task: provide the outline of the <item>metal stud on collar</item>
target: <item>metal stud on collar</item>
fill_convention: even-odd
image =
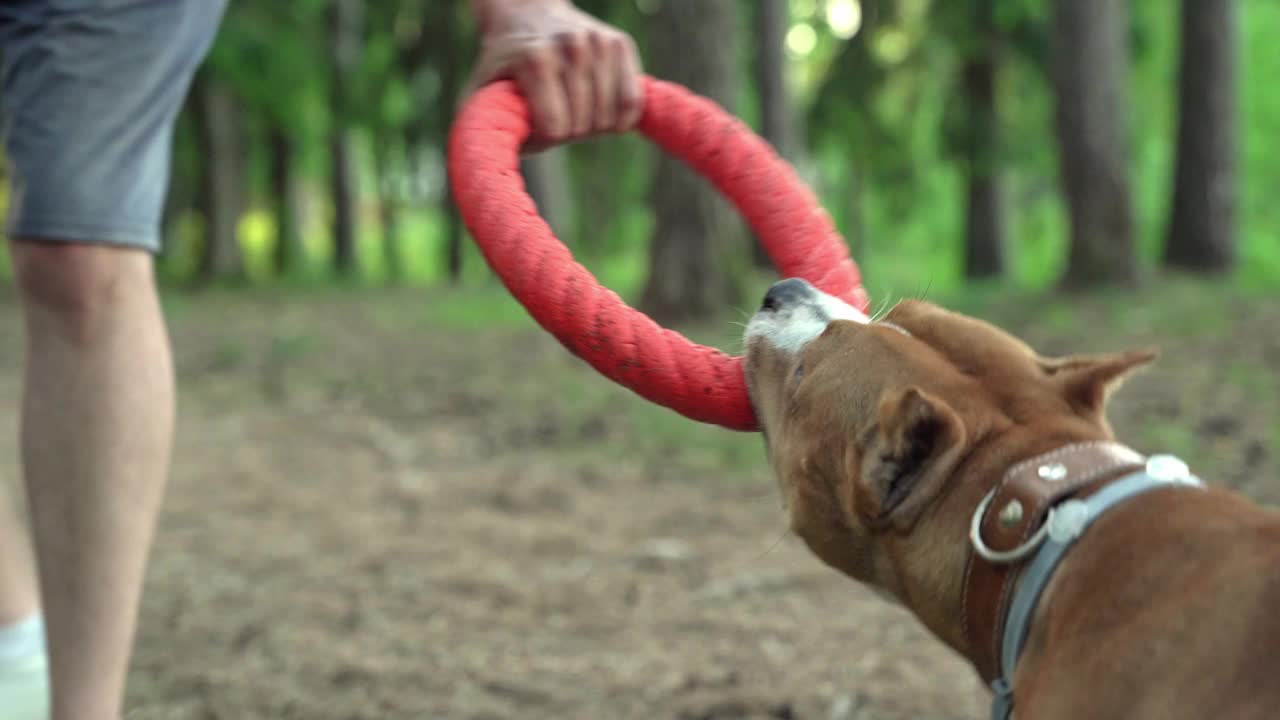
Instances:
[[[993,488],[983,499],[977,507],[971,520],[970,533],[970,541],[976,553],[985,560],[998,564],[1009,564],[1022,559],[1034,552],[1044,541],[1048,534],[1049,528],[1048,522],[1041,525],[1034,535],[1020,545],[1009,551],[999,551],[988,547],[982,537],[981,525],[987,510],[994,498],[997,488]],[[1050,520],[1054,511],[1050,510]]]
[[[1042,465],[1037,469],[1037,474],[1041,479],[1052,482],[1064,479],[1068,474],[1068,469],[1063,463],[1054,463],[1050,464]]]
[[[1015,499],[1006,504],[1000,512],[998,517],[1001,525],[1006,528],[1013,528],[1022,521],[1024,514],[1022,503],[1019,500]]]

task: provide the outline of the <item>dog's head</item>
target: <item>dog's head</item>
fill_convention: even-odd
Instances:
[[[1061,437],[1065,441],[1111,437],[1103,411],[1107,396],[1129,371],[1154,359],[1153,352],[1052,359],[1039,356],[1027,344],[989,324],[916,300],[904,301],[875,322],[799,279],[775,283],[746,329],[746,377],[793,528],[820,558],[843,572],[903,597],[921,561],[930,567],[948,566],[964,556],[965,509],[929,527],[946,497],[959,495],[957,505],[970,511],[1005,467],[986,468],[984,487],[968,487],[973,463],[997,463],[1001,453],[976,453],[991,443],[1014,448],[1024,439]]]

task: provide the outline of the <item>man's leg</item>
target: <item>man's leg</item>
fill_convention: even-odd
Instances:
[[[23,304],[27,342],[21,448],[39,564],[52,678],[54,718],[115,718],[121,705],[146,557],[168,467],[173,423],[174,385],[167,337],[153,282],[151,256],[143,251],[87,245],[19,241],[13,245],[14,266]]]
[[[53,720],[114,720],[120,714],[145,565],[169,459],[173,417],[173,379],[167,339],[153,281],[151,253],[159,248],[159,219],[168,181],[172,124],[221,18],[225,0],[11,0],[0,3],[0,47],[4,47],[0,94],[9,121],[5,140],[14,180],[10,211],[11,251],[23,307],[26,345],[21,452],[38,563],[51,677]]]

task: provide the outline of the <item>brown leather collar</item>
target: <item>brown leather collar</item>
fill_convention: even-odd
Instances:
[[[982,538],[990,549],[1001,552],[1014,550],[1030,538],[1043,522],[1048,511],[1053,505],[1098,481],[1109,480],[1142,467],[1145,457],[1118,443],[1100,441],[1068,445],[1023,461],[1011,467],[996,486],[981,523]],[[966,569],[962,600],[962,622],[969,655],[986,681],[990,682],[1000,675],[999,660],[1003,625],[1015,586],[1023,568],[1023,562],[995,563],[987,560],[971,550]]]

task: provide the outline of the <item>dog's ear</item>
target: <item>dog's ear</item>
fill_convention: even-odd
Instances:
[[[942,400],[915,386],[887,391],[881,397],[878,414],[878,425],[869,434],[861,449],[861,466],[855,475],[853,507],[873,524],[890,524],[902,530],[909,529],[954,469],[964,445],[966,433],[963,423],[953,409]]]
[[[1113,354],[1073,356],[1040,360],[1041,368],[1057,382],[1063,396],[1072,407],[1082,414],[1092,417],[1101,416],[1111,394],[1122,386],[1123,382],[1136,371],[1154,361],[1159,353],[1153,349],[1142,349]]]

